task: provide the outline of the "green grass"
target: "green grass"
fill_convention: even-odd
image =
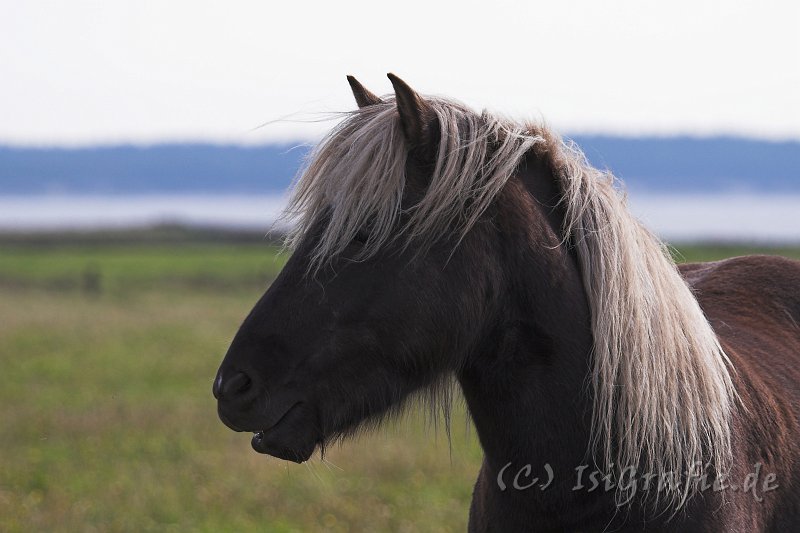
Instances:
[[[800,259],[800,248],[796,247],[782,247],[754,246],[727,244],[712,244],[710,245],[693,245],[679,246],[672,248],[673,256],[677,262],[688,262],[715,261],[731,257],[756,254],[775,255],[780,255],[796,259]]]
[[[287,258],[277,247],[268,245],[241,245],[165,244],[151,245],[142,244],[125,246],[95,245],[50,247],[0,246],[0,285],[64,289],[79,288],[94,290],[110,290],[114,292],[159,288],[171,285],[187,288],[226,288],[258,285],[265,286],[282,268]]]
[[[287,258],[268,245],[173,244],[172,245],[0,246],[0,531],[464,531],[469,501],[481,454],[474,435],[465,430],[464,417],[456,415],[451,447],[442,432],[435,433],[416,415],[330,450],[324,463],[317,458],[307,465],[294,465],[256,454],[249,447],[249,435],[231,432],[218,421],[209,386],[235,329]],[[691,260],[746,254],[749,248],[680,248],[682,256]],[[778,250],[785,255],[800,257],[799,250]]]

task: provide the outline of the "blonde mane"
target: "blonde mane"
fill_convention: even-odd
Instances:
[[[591,168],[580,151],[541,126],[524,125],[486,113],[477,114],[460,104],[440,98],[425,97],[438,118],[441,139],[431,180],[421,200],[404,213],[402,205],[408,149],[393,98],[350,114],[314,149],[292,195],[287,214],[296,221],[288,243],[297,244],[321,216],[328,219],[310,256],[314,269],[341,252],[367,226],[369,233],[358,260],[370,257],[389,241],[400,239],[404,246],[414,242],[414,250],[425,250],[445,231],[466,235],[515,172],[523,156],[534,146],[541,157],[547,157],[561,191],[565,215],[563,238],[575,247],[590,308],[594,343],[591,382],[594,390],[591,448],[607,473],[617,476],[628,467],[635,467],[637,475],[685,476],[687,471],[727,473],[731,458],[730,423],[735,393],[729,371],[729,361],[694,296],[678,272],[663,244],[631,215],[610,174]],[[694,490],[694,485],[667,485],[659,496],[679,507]]]
[[[422,253],[445,231],[457,231],[463,236],[475,223],[512,175],[519,161],[530,148],[545,139],[530,134],[523,126],[486,114],[478,115],[460,104],[440,98],[427,98],[438,119],[442,141],[438,151],[432,178],[423,198],[407,212],[407,221],[398,228],[405,183],[405,169],[408,151],[393,98],[385,97],[384,103],[368,106],[348,115],[312,152],[291,197],[285,217],[293,222],[288,244],[293,248],[319,217],[328,216],[329,220],[310,260],[314,269],[339,253],[365,228],[369,228],[367,241],[355,259],[365,259],[373,255],[389,241],[401,239],[407,244],[413,241],[415,250]]]
[[[595,395],[593,410],[593,443],[606,470],[620,476],[627,467],[636,467],[636,477],[652,473],[657,479],[676,480],[688,474],[699,476],[713,472],[727,474],[732,460],[730,430],[732,410],[736,395],[729,371],[729,360],[691,290],[680,275],[665,246],[632,216],[609,174],[592,168],[578,148],[561,142],[553,161],[560,182],[566,211],[564,234],[569,236],[576,249],[590,306],[594,344],[592,382]],[[668,486],[662,492],[667,501],[679,507],[696,490],[696,485]]]

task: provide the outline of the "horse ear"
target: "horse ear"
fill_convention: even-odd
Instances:
[[[402,128],[407,139],[412,146],[426,145],[432,140],[431,127],[436,116],[430,105],[417,93],[396,75],[389,73],[387,75],[393,85]]]
[[[364,87],[355,77],[349,75],[346,77],[351,88],[357,104],[360,109],[371,105],[382,103],[384,102],[377,96]]]

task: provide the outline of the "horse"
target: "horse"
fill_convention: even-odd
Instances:
[[[485,111],[479,113],[452,99],[421,95],[394,74],[388,74],[395,93],[380,98],[348,75],[358,109],[347,114],[311,152],[286,209],[294,224],[287,238],[293,255],[237,331],[212,385],[219,418],[233,430],[251,432],[254,451],[297,463],[308,460],[317,449],[378,424],[420,396],[447,409],[452,382],[461,390],[484,454],[469,511],[469,531],[800,531],[800,262],[779,257],[749,256],[702,264],[675,265],[666,246],[629,213],[622,190],[611,173],[593,168],[578,148],[543,125],[516,121]]]

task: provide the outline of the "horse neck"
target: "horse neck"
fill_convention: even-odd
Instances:
[[[509,182],[504,213],[511,212],[511,222],[502,231],[507,283],[499,308],[496,326],[460,373],[459,379],[485,453],[485,462],[492,476],[509,461],[521,467],[530,463],[535,471],[545,463],[571,470],[587,461],[590,428],[591,392],[587,379],[590,369],[591,331],[589,309],[576,259],[563,242],[561,231],[563,216],[557,204],[560,194],[548,165],[532,154],[522,164],[519,174]]]

